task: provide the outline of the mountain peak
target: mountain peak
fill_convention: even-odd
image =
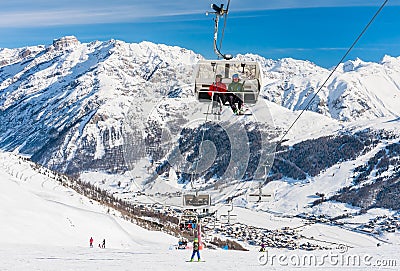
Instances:
[[[58,39],[53,40],[53,45],[56,50],[66,50],[72,48],[70,47],[75,47],[80,44],[79,40],[74,36],[66,36]]]
[[[390,63],[400,63],[400,57],[395,57],[387,55],[384,55],[384,56],[381,61],[381,64]]]
[[[343,63],[343,72],[348,72],[353,71],[365,65],[367,63],[365,62],[359,58],[354,59],[356,60],[349,60]]]

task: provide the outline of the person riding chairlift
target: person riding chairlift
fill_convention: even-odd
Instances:
[[[240,83],[239,75],[237,74],[233,74],[232,78],[232,82],[229,84],[228,89],[227,98],[233,112],[237,115],[241,113],[241,109],[243,104],[243,100],[240,98],[238,94],[235,94],[235,92],[239,93],[244,91],[243,83]],[[238,106],[236,108],[236,104],[237,102]]]
[[[213,101],[219,104],[220,113],[222,110],[222,105],[226,102],[226,98],[225,93],[227,91],[227,87],[226,84],[222,83],[222,76],[221,74],[217,74],[215,78],[215,83],[214,83],[209,87],[209,91],[208,93],[211,98],[212,96]]]

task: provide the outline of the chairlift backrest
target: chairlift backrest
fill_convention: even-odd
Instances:
[[[210,86],[215,83],[215,78],[217,74],[222,75],[222,82],[228,86],[232,81],[233,74],[239,74],[240,82],[243,83],[244,90],[242,94],[243,102],[247,104],[255,104],[258,98],[261,86],[261,78],[260,65],[256,62],[231,61],[227,60],[202,60],[197,63],[194,73],[195,89],[196,98],[201,102],[210,102],[211,98],[209,94],[208,94]]]
[[[203,208],[211,205],[211,196],[207,194],[201,195],[186,194],[184,195],[183,196],[183,205],[186,206],[190,206],[195,208],[202,207],[204,207]]]

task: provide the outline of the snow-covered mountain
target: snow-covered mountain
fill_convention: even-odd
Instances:
[[[55,40],[52,45],[0,50],[0,113],[2,120],[0,127],[0,148],[8,151],[18,149],[21,153],[32,155],[36,161],[65,172],[76,172],[84,164],[88,168],[111,168],[101,162],[106,158],[121,159],[120,155],[124,132],[141,133],[144,121],[152,107],[146,102],[156,102],[165,97],[192,97],[191,83],[193,67],[201,56],[182,48],[154,44],[147,42],[132,44],[114,40],[103,42],[96,41],[83,44],[72,36]],[[357,60],[343,63],[313,102],[309,109],[335,119],[348,121],[400,115],[397,97],[399,90],[398,82],[400,78],[400,59],[386,56],[381,63],[368,63]],[[290,59],[274,61],[254,55],[238,55],[237,59],[256,60],[262,65],[264,78],[262,96],[267,99],[292,110],[302,110],[330,72],[309,62]],[[125,121],[128,117],[134,121],[133,125],[126,125]],[[138,157],[144,156],[139,152]]]
[[[276,61],[265,59],[259,56],[251,55],[237,56],[244,60],[249,58],[262,63],[264,75],[264,88],[262,94],[265,98],[292,110],[303,110],[311,100],[315,93],[319,92],[309,106],[308,109],[342,121],[349,121],[371,119],[388,116],[396,117],[400,115],[399,102],[400,88],[399,84],[400,78],[400,58],[385,56],[380,63],[366,62],[359,59],[351,60],[341,64],[326,83],[320,90],[322,85],[332,71],[318,66],[310,62],[287,58]]]
[[[102,42],[81,43],[72,35],[54,41],[52,45],[0,50],[0,118],[0,149],[8,151],[17,151],[50,168],[72,175],[78,175],[87,172],[123,173],[132,170],[129,181],[140,176],[142,184],[157,182],[158,174],[174,175],[175,189],[179,190],[188,178],[166,166],[165,159],[170,143],[162,132],[165,127],[170,131],[179,130],[189,122],[191,112],[203,113],[196,109],[197,103],[192,92],[192,74],[195,64],[202,57],[194,52],[181,48],[145,42],[134,44],[113,40]],[[369,143],[386,134],[378,131],[370,124],[391,121],[381,129],[397,127],[399,109],[397,97],[400,75],[400,59],[386,56],[380,63],[366,63],[358,59],[342,64],[313,101],[310,111],[306,112],[292,128],[285,138],[293,148],[281,150],[271,167],[275,179],[281,177],[303,181],[316,178],[335,164],[356,159],[370,152],[369,160],[378,150]],[[263,75],[263,89],[261,95],[270,112],[268,137],[277,139],[292,123],[327,77],[330,71],[308,62],[291,59],[269,60],[256,55],[238,55],[238,60],[256,60],[261,64]],[[326,153],[323,157],[312,152],[318,146],[332,145],[340,147],[339,142],[355,142],[351,149],[335,152],[326,148],[318,153]],[[198,146],[201,133],[188,129],[185,133],[198,139],[187,143],[185,156],[191,158]],[[221,168],[227,168],[227,154],[218,165],[203,174],[206,180],[216,181],[213,176],[220,176]],[[390,144],[398,144],[394,135],[391,141],[379,146],[383,150]],[[351,182],[346,181],[328,193],[332,194]],[[346,177],[352,180],[352,173],[357,172],[354,165]],[[368,181],[372,182],[377,175],[371,170]],[[294,154],[293,150],[307,155],[307,159]],[[392,152],[390,158],[395,164],[396,152]],[[388,167],[385,174],[391,174],[395,168]],[[258,166],[249,161],[249,167],[254,169]],[[366,127],[370,127],[372,131],[362,132]],[[364,124],[355,128],[353,123]],[[252,152],[250,158],[258,157]],[[223,141],[220,146],[225,149]]]
[[[181,48],[143,42],[139,44],[128,44],[120,41],[96,42],[81,44],[75,37],[65,37],[54,41],[52,45],[10,50],[4,49],[0,51],[1,66],[0,71],[0,113],[2,121],[0,128],[1,148],[5,150],[18,150],[22,153],[32,155],[34,159],[53,168],[70,173],[78,170],[75,165],[82,166],[81,162],[97,165],[86,167],[110,169],[102,163],[110,157],[121,160],[120,148],[123,142],[122,136],[126,131],[133,132],[124,122],[128,115],[140,123],[133,126],[142,126],[140,119],[146,118],[146,114],[141,112],[148,110],[143,104],[146,100],[156,100],[169,95],[177,95],[189,86],[194,63],[201,56]]]

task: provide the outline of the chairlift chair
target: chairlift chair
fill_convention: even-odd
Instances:
[[[187,211],[182,212],[179,219],[179,225],[182,230],[196,230],[198,223],[198,217],[196,213],[195,212]]]
[[[258,194],[257,192],[251,193],[247,195],[247,201],[250,202],[254,203],[267,202],[272,200],[273,198],[273,194],[271,193],[266,193],[263,191],[261,185],[258,189]]]
[[[236,221],[237,219],[237,215],[235,214],[221,214],[220,217],[220,221],[223,223],[231,224],[232,221]]]
[[[199,102],[210,102],[212,97],[208,94],[210,86],[215,83],[215,77],[218,73],[222,75],[222,82],[228,86],[232,81],[232,74],[239,74],[240,82],[244,85],[244,90],[242,94],[243,102],[251,105],[257,102],[261,87],[261,78],[260,65],[256,62],[247,61],[221,60],[202,60],[197,63],[194,72],[195,96]]]
[[[270,201],[272,200],[272,194],[249,194],[247,198],[248,202],[255,203]]]

